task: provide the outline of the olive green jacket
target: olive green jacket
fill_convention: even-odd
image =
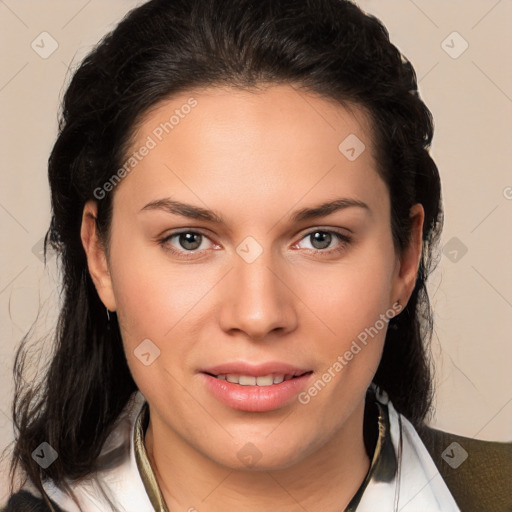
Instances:
[[[426,427],[418,429],[418,433],[429,452],[445,482],[462,512],[512,512],[512,442],[494,442],[478,440],[457,435]],[[450,458],[458,447],[452,443],[457,443],[467,454],[467,458],[456,469],[449,464]]]

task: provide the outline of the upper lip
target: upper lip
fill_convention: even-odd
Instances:
[[[311,369],[295,366],[287,363],[277,362],[268,362],[255,365],[245,362],[231,362],[209,367],[202,369],[201,372],[211,374],[216,376],[221,375],[229,375],[227,374],[258,377],[272,375],[287,375],[298,376],[312,371]]]

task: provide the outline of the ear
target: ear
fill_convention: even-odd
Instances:
[[[116,305],[108,263],[104,247],[99,238],[96,222],[97,214],[97,204],[95,200],[90,200],[84,205],[81,227],[81,236],[82,244],[86,253],[89,272],[94,283],[99,296],[104,305],[111,311],[116,311]]]
[[[409,243],[398,259],[393,279],[392,303],[395,303],[399,298],[403,309],[409,300],[415,286],[419,266],[422,252],[422,242],[424,215],[424,209],[420,203],[413,205],[410,211],[411,223],[411,231]]]

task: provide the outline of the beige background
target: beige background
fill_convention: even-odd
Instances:
[[[512,2],[508,0],[359,0],[360,7],[380,18],[388,28],[392,40],[415,65],[423,98],[433,113],[436,129],[432,153],[442,177],[446,219],[442,242],[443,254],[430,286],[436,321],[433,349],[436,363],[437,409],[432,425],[470,437],[493,440],[512,440],[512,270],[512,143],[512,31]],[[45,271],[38,250],[49,223],[49,192],[46,174],[46,161],[55,138],[58,104],[69,75],[68,67],[76,65],[86,53],[132,7],[141,3],[133,0],[46,0],[0,0],[0,67],[1,151],[0,223],[2,235],[0,270],[1,343],[0,348],[0,449],[11,441],[10,404],[12,389],[12,364],[14,348],[42,310],[36,326],[39,334],[51,332],[58,304],[54,257]],[[44,60],[31,46],[32,41],[40,53],[59,47]],[[5,492],[5,483],[0,489],[0,502]]]

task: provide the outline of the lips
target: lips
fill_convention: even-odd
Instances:
[[[208,390],[221,402],[231,408],[251,412],[260,412],[269,411],[280,408],[290,403],[297,394],[305,387],[313,372],[309,369],[278,362],[272,362],[256,365],[238,362],[224,364],[206,368],[200,371],[204,378],[204,382]]]

